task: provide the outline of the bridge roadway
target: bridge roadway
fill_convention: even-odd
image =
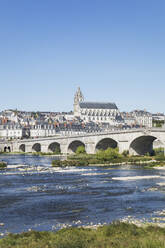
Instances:
[[[79,146],[84,146],[87,153],[91,154],[95,153],[99,149],[105,149],[109,147],[114,147],[112,148],[118,147],[121,154],[125,150],[129,150],[130,154],[135,155],[141,155],[152,152],[153,146],[153,141],[158,140],[162,143],[161,147],[165,147],[165,129],[152,128],[150,129],[135,129],[123,130],[111,131],[100,133],[88,133],[78,135],[46,137],[42,138],[28,139],[9,141],[0,142],[0,150],[3,151],[20,152],[20,151],[29,153],[32,152],[55,152],[60,150],[62,154],[69,154],[74,153]]]

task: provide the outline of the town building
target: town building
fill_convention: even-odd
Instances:
[[[30,137],[32,138],[47,137],[53,136],[57,135],[57,132],[54,126],[55,125],[51,125],[44,124],[40,125],[35,125],[30,127]]]
[[[132,127],[146,127],[151,128],[152,126],[152,114],[144,110],[135,110],[131,112],[122,112],[121,114],[124,120],[124,123],[129,126]]]
[[[157,114],[152,114],[153,120],[156,121],[165,121],[165,117],[164,113],[155,113]]]
[[[0,125],[0,138],[3,139],[19,139],[23,137],[24,135],[24,129],[19,125]]]
[[[151,128],[152,126],[152,114],[144,110],[136,110],[132,112],[131,111],[131,115],[135,118],[136,123],[142,127],[146,127]]]

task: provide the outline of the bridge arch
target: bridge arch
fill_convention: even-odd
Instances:
[[[71,153],[69,154],[74,153],[75,153],[77,149],[79,146],[83,146],[85,149],[85,145],[82,141],[78,140],[74,140],[76,141],[73,141],[69,144],[68,149],[68,153]]]
[[[156,139],[157,141],[157,137],[152,135],[143,135],[141,136],[140,136],[134,139],[130,144],[129,149],[129,153],[132,155],[146,155],[144,154],[149,153],[151,156],[153,153],[153,143]]]
[[[41,144],[39,143],[35,143],[32,147],[32,152],[41,152]]]
[[[118,142],[115,140],[111,138],[104,138],[102,139],[96,144],[95,151],[101,150],[105,150],[109,148],[117,148],[118,146]]]
[[[19,151],[21,152],[25,152],[26,151],[25,144],[21,144],[19,147]]]
[[[61,152],[60,144],[58,142],[54,142],[50,144],[49,144],[48,148],[48,152],[58,153],[62,153]]]
[[[9,146],[5,146],[4,148],[4,152],[11,152],[11,147]]]

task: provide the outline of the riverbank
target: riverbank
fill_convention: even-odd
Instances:
[[[30,231],[25,233],[19,234],[10,234],[6,237],[0,240],[0,247],[3,248],[53,248],[108,248],[106,247],[115,248],[125,248],[123,247],[132,248],[165,248],[165,228],[161,228],[157,226],[148,225],[145,227],[139,227],[133,224],[123,223],[118,222],[110,225],[99,227],[97,229],[89,228],[73,228],[63,229],[57,232],[51,232],[43,231],[45,232]]]

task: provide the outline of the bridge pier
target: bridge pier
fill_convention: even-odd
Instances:
[[[48,152],[48,146],[44,144],[42,144],[41,147],[41,152],[46,153]]]
[[[94,154],[95,152],[95,143],[91,142],[89,142],[85,144],[85,149],[87,154]]]
[[[118,143],[119,153],[121,153],[121,155],[124,151],[128,150],[129,152],[129,142],[126,140],[122,140],[124,141],[119,141]]]
[[[25,144],[25,152],[30,153],[32,152],[32,145]]]
[[[63,154],[67,154],[68,152],[68,148],[67,144],[61,144],[60,147],[62,155]]]

